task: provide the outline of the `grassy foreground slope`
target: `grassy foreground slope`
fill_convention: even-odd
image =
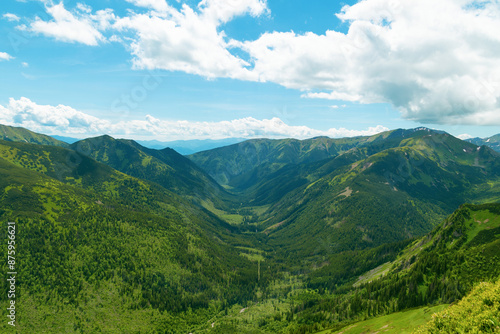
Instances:
[[[334,333],[350,334],[373,333],[378,332],[400,334],[398,333],[432,334],[440,333],[444,334],[451,333],[500,333],[500,279],[496,282],[482,282],[476,285],[470,293],[457,303],[450,306],[442,305],[431,307],[424,307],[396,313],[356,323],[345,327],[339,331],[326,330],[317,334],[324,334]]]
[[[448,333],[496,333],[500,332],[500,279],[495,283],[483,282],[477,285],[469,295],[456,304],[432,316],[432,320],[424,326],[416,331],[415,334]]]
[[[328,330],[317,333],[318,334],[359,334],[381,332],[387,334],[408,334],[413,332],[415,328],[425,324],[432,319],[433,314],[446,308],[449,305],[437,305],[439,306],[426,307],[393,313],[392,314],[363,321],[344,327],[340,331]]]

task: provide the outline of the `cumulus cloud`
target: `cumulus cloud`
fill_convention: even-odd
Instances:
[[[270,13],[265,0],[202,0],[198,6],[201,10],[203,16],[207,19],[213,22],[219,22],[224,23],[229,21],[238,16],[249,14],[254,17],[256,17]]]
[[[286,87],[304,90],[304,97],[351,101],[366,103],[390,103],[401,111],[404,118],[424,123],[473,124],[500,124],[500,60],[498,56],[500,45],[500,8],[496,1],[483,1],[479,4],[471,0],[443,0],[438,2],[430,0],[364,0],[352,6],[345,6],[337,16],[350,25],[348,33],[344,34],[331,30],[322,35],[310,33],[302,34],[273,32],[262,35],[258,40],[241,43],[241,47],[248,52],[254,61],[254,72],[261,81],[276,82]]]
[[[15,57],[13,57],[7,53],[3,52],[0,52],[0,61],[5,60],[10,60],[14,58]]]
[[[68,106],[60,105],[55,106],[47,105],[39,105],[27,98],[23,97],[17,100],[10,97],[8,105],[2,107],[2,112],[0,115],[0,120],[3,124],[21,126],[37,131],[53,133],[54,132],[63,132],[66,130],[73,134],[95,133],[102,131],[112,123],[95,117],[76,110]]]
[[[134,67],[144,69],[162,69],[172,71],[179,71],[204,76],[208,78],[225,77],[246,80],[255,80],[255,76],[246,67],[251,65],[230,52],[232,41],[227,39],[224,32],[220,28],[221,24],[246,13],[256,16],[263,14],[267,8],[265,3],[260,0],[226,0],[222,1],[204,0],[199,3],[198,11],[184,4],[180,10],[171,7],[163,8],[161,13],[153,12],[138,14],[136,13],[118,20],[113,27],[120,32],[130,32],[134,34],[130,47],[134,56]],[[141,1],[141,3],[149,3],[152,1]]]
[[[64,6],[63,1],[55,5],[46,5],[46,11],[54,19],[50,21],[45,21],[38,17],[28,26],[22,25],[17,28],[41,34],[54,38],[59,41],[73,43],[79,43],[91,46],[95,46],[106,40],[101,31],[105,30],[110,27],[111,22],[115,17],[111,10],[105,10],[97,11],[95,15],[91,14],[92,9],[88,5],[78,4],[76,11],[72,12],[68,11]]]
[[[18,100],[11,98],[6,106],[0,106],[0,123],[9,125],[26,127],[31,130],[51,134],[59,134],[81,136],[108,134],[118,137],[135,138],[155,138],[161,140],[194,139],[218,139],[234,137],[243,138],[293,138],[304,139],[318,136],[341,137],[348,137],[374,134],[389,130],[382,126],[371,127],[365,130],[350,130],[345,128],[322,130],[313,129],[305,126],[290,126],[278,118],[260,120],[250,117],[228,121],[214,122],[192,122],[180,120],[162,120],[149,115],[142,120],[125,120],[114,123],[110,121],[86,114],[71,107],[62,105],[53,106],[49,105],[40,105],[27,98],[23,97]]]

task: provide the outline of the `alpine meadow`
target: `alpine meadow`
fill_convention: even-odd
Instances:
[[[57,0],[6,0],[0,7],[0,283],[1,333],[42,334],[255,334],[500,333],[500,34],[500,3],[496,0],[348,0],[344,1],[220,0]]]

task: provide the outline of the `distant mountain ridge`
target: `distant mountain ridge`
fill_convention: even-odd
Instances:
[[[485,138],[473,138],[465,140],[476,145],[480,146],[484,145],[489,147],[498,152],[500,152],[500,134],[498,134],[493,136]]]
[[[500,197],[500,155],[487,147],[481,147],[465,142],[446,133],[425,128],[401,129],[385,132],[374,136],[341,139],[319,138],[301,141],[295,140],[253,140],[189,156],[211,175],[247,201],[247,206],[263,206],[267,209],[260,216],[260,227],[267,236],[269,244],[287,254],[302,256],[316,253],[318,240],[328,240],[336,245],[335,251],[377,246],[387,242],[395,242],[430,231],[434,223],[453,211],[460,204],[468,201],[485,202]]]
[[[477,147],[445,134],[429,134],[423,131],[408,139],[403,139],[399,145],[378,152],[359,159],[359,151],[370,150],[370,147],[356,149],[327,163],[336,166],[332,172],[292,192],[277,203],[269,211],[272,218],[266,226],[284,221],[278,230],[272,231],[273,243],[285,246],[281,239],[289,242],[291,237],[295,235],[294,249],[313,247],[306,239],[298,237],[298,230],[308,230],[308,237],[329,238],[333,242],[346,246],[376,244],[398,240],[417,235],[429,230],[437,219],[451,212],[461,203],[469,201],[488,201],[492,198],[500,198],[500,155],[487,148],[478,149]],[[340,231],[350,234],[341,237]],[[288,214],[291,210],[298,212],[292,215]],[[349,160],[349,155],[354,155],[355,159]]]
[[[215,140],[210,139],[200,140],[183,140],[169,141],[147,140],[136,140],[136,142],[147,148],[159,150],[170,148],[183,155],[193,154],[199,152],[225,146],[240,142],[247,140],[243,138],[227,138]],[[19,141],[47,145],[52,145],[66,147],[83,139],[65,136],[55,135],[50,136],[34,132],[21,127],[14,127],[0,124],[0,139],[11,141]]]
[[[288,165],[297,165],[305,163],[311,163],[338,156],[352,149],[365,145],[371,145],[377,142],[388,141],[409,136],[418,131],[424,131],[438,133],[444,132],[421,127],[414,129],[406,130],[400,129],[386,132],[372,136],[341,138],[317,137],[303,140],[293,139],[252,139],[239,143],[189,155],[189,158],[207,172],[222,185],[237,189],[244,189],[250,187],[252,182],[257,182],[256,178],[272,173]]]
[[[199,152],[229,145],[247,140],[242,138],[226,138],[228,139],[211,140],[213,139],[197,140],[184,140],[170,141],[146,140],[136,140],[140,145],[153,149],[163,149],[168,147],[173,149],[179,153],[183,155],[187,155],[192,154]]]

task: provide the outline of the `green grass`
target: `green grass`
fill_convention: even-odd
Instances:
[[[245,257],[249,260],[253,262],[261,261],[261,262],[265,261],[264,252],[261,250],[255,248],[245,247],[235,247],[241,250],[246,251],[244,252],[240,252],[239,255]]]
[[[241,256],[245,257],[249,260],[253,262],[262,261],[266,260],[265,259],[262,255],[258,254],[254,254],[240,253]]]
[[[496,216],[492,218],[492,214],[487,210],[482,210],[484,211],[479,211],[474,213],[470,222],[469,223],[472,228],[468,232],[468,241],[473,240],[478,234],[482,230],[495,228],[500,226],[500,216]]]
[[[374,269],[373,269],[361,276],[360,276],[358,280],[353,286],[358,286],[362,284],[370,282],[383,276],[388,273],[393,263],[391,262],[387,262]]]
[[[335,331],[327,330],[319,332],[318,334],[329,334],[331,333],[344,334],[380,333],[395,334],[412,333],[415,329],[431,320],[433,314],[441,311],[448,307],[448,305],[440,305],[436,306],[419,308],[403,312],[399,312],[388,315],[356,323],[346,327],[339,331]]]
[[[261,250],[255,248],[247,247],[243,247],[237,246],[236,248],[247,251],[254,253],[258,253],[261,254],[265,251]]]

